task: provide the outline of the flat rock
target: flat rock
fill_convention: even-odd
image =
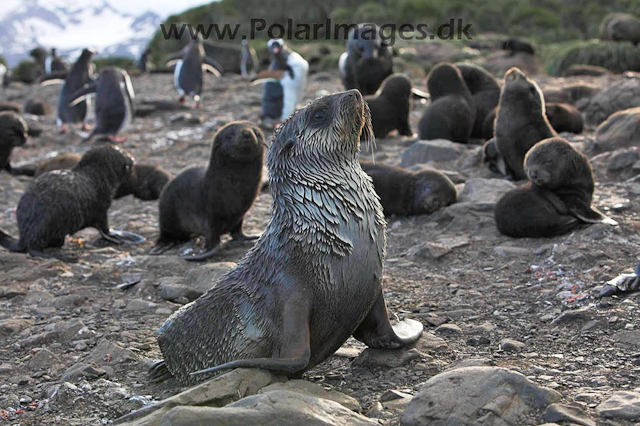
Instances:
[[[169,411],[162,419],[162,426],[178,426],[214,424],[218,426],[252,425],[269,426],[295,426],[299,425],[312,426],[347,425],[361,426],[378,425],[377,421],[367,418],[352,411],[333,401],[317,397],[284,390],[277,390],[261,394],[247,397],[221,408],[197,407],[176,407]]]
[[[594,149],[598,152],[612,151],[619,148],[623,148],[636,145],[638,140],[640,140],[640,107],[626,109],[616,112],[599,125],[595,132],[595,136]]]
[[[374,368],[379,367],[395,368],[404,365],[413,360],[425,357],[423,353],[414,348],[408,350],[404,348],[394,349],[383,349],[367,348],[353,361],[353,365],[360,367]]]
[[[588,418],[588,416],[581,407],[574,405],[563,405],[556,403],[549,405],[545,411],[543,416],[543,420],[549,422],[567,422],[585,426],[596,426],[596,423],[592,420]]]
[[[419,390],[403,414],[401,420],[402,426],[439,426],[452,425],[467,426],[476,425],[515,426],[521,424],[518,420],[532,410],[542,410],[550,404],[560,400],[561,395],[556,391],[536,385],[520,373],[499,367],[466,367],[443,372],[429,379]]]
[[[629,148],[623,148],[617,149],[613,151],[609,160],[609,163],[607,167],[609,171],[620,171],[633,166],[638,160],[640,156],[635,147]]]
[[[597,406],[596,411],[602,416],[606,418],[634,420],[640,419],[640,392],[622,391],[614,393],[611,397]]]
[[[142,312],[151,310],[156,309],[158,305],[153,302],[141,299],[131,299],[127,304],[125,308],[126,311],[135,312]]]
[[[336,402],[351,410],[358,412],[363,411],[359,403],[355,398],[334,390],[326,390],[320,385],[303,380],[291,380],[283,383],[274,383],[265,387],[259,391],[259,394],[277,390],[284,390],[302,393],[307,395],[311,395],[320,398],[331,400]]]
[[[144,418],[148,416],[155,419],[159,416],[153,413],[157,411],[165,412],[176,406],[199,405],[222,407],[243,397],[254,394],[266,386],[272,383],[283,381],[283,378],[265,370],[251,369],[237,369],[225,374],[220,375],[152,405],[147,406],[115,420],[113,424],[150,424]]]
[[[435,140],[422,140],[418,141],[405,150],[402,156],[401,163],[401,167],[408,167],[415,164],[433,162],[443,162],[457,159],[466,149],[464,145],[442,139]]]
[[[525,343],[512,339],[507,338],[500,341],[499,345],[502,350],[504,351],[517,352],[521,350],[525,347]]]
[[[34,320],[24,319],[18,319],[13,318],[0,321],[0,336],[7,336],[18,333],[25,328],[30,326],[34,324]]]
[[[446,351],[449,347],[444,339],[430,332],[423,332],[420,338],[416,344],[416,348],[421,352],[439,352]]]
[[[620,332],[613,335],[613,339],[618,342],[631,344],[633,345],[640,346],[640,330],[635,331],[630,331]]]
[[[48,349],[43,348],[36,351],[32,356],[27,363],[27,367],[31,370],[36,370],[45,369],[50,367],[61,362],[59,357]]]
[[[594,96],[585,111],[585,116],[588,123],[595,125],[599,124],[618,111],[624,110],[640,106],[640,79],[636,78],[625,78],[614,83]]]
[[[94,380],[107,374],[106,371],[95,364],[77,363],[65,371],[62,376],[62,381],[75,382],[79,381],[82,379],[90,380]]]
[[[203,294],[207,292],[213,285],[219,279],[228,272],[233,269],[236,265],[234,262],[215,262],[193,268],[188,271],[185,278],[185,285],[190,288],[195,290]]]
[[[87,357],[86,362],[93,363],[100,365],[113,365],[130,362],[135,362],[139,361],[139,356],[129,349],[123,348],[105,339],[100,341]]]
[[[502,179],[495,179],[473,178],[466,181],[464,188],[458,196],[458,202],[483,203],[496,203],[501,197],[505,193],[516,187],[512,182]]]

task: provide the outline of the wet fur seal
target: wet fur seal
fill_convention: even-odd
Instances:
[[[370,178],[363,172],[358,162],[360,143],[373,143],[374,137],[366,104],[357,89],[316,99],[285,121],[277,130],[267,159],[273,197],[273,214],[269,224],[256,244],[238,264],[199,299],[183,307],[166,320],[159,331],[158,342],[165,360],[151,368],[151,379],[166,377],[170,373],[183,383],[191,383],[207,378],[197,372],[204,373],[234,368],[261,368],[297,377],[334,353],[351,335],[371,347],[393,349],[415,342],[424,329],[420,322],[408,319],[394,326],[390,323],[382,290],[383,259],[385,255],[386,225],[381,207]]]
[[[12,167],[10,163],[10,159],[11,153],[15,147],[24,145],[28,138],[28,126],[24,119],[14,112],[5,111],[0,113],[0,170],[4,170],[12,174],[20,174],[20,169]]]
[[[495,213],[495,221],[500,233],[516,238],[527,237],[537,238],[560,235],[591,223],[601,222],[613,225],[618,224],[591,206],[594,188],[593,172],[586,156],[576,150],[565,139],[554,137],[537,143],[527,154],[524,163],[525,172],[529,180],[527,184],[506,193],[497,203]]]
[[[476,108],[470,92],[467,87],[459,70],[455,65],[448,63],[440,63],[432,69],[427,78],[427,85],[431,98],[431,103],[427,106],[419,123],[419,138],[423,140],[446,139],[454,142],[467,143],[474,125],[476,116]]]
[[[545,113],[548,120],[554,130],[559,133],[566,132],[577,134],[582,132],[584,125],[584,120],[579,110],[571,104],[563,103],[546,103],[545,108]]]
[[[135,97],[130,77],[126,71],[117,67],[109,66],[102,69],[97,79],[72,94],[70,105],[75,105],[95,93],[95,106],[96,124],[87,140],[94,136],[107,137],[114,141],[123,141],[116,136],[132,122],[134,114],[133,102]]]
[[[374,95],[386,77],[393,73],[393,50],[383,39],[380,27],[372,23],[362,23],[350,30],[347,41],[346,50],[339,59],[339,68],[345,89],[357,89],[364,95]]]
[[[490,73],[480,66],[468,63],[460,63],[456,64],[473,99],[476,111],[476,116],[470,138],[487,139],[493,138],[493,122],[489,128],[485,124],[487,117],[491,116],[499,102],[501,88],[495,78]]]
[[[360,161],[361,167],[372,179],[374,188],[380,199],[386,217],[393,214],[403,216],[430,214],[457,201],[457,192],[455,186],[451,180],[441,172],[432,169],[417,171],[411,171],[386,164],[376,164],[366,161]]]
[[[143,242],[144,238],[132,233],[110,230],[108,223],[108,211],[113,196],[124,176],[129,175],[134,158],[109,144],[90,149],[74,169],[48,172],[36,178],[22,196],[17,206],[17,219],[20,236],[19,241],[0,230],[0,245],[11,251],[20,252],[27,252],[33,256],[49,257],[42,251],[48,248],[58,248],[63,246],[66,236],[88,227],[95,227],[104,239],[117,244]]]
[[[242,225],[245,214],[252,205],[259,192],[263,167],[265,142],[263,133],[255,124],[244,121],[230,123],[221,128],[214,137],[208,167],[192,167],[182,172],[165,187],[160,197],[159,206],[159,221],[160,235],[151,254],[160,254],[178,243],[187,241],[194,235],[205,236],[205,252],[199,255],[184,258],[188,260],[204,260],[214,256],[218,249],[221,236],[229,232],[234,240],[244,240],[257,238],[245,236],[242,231]]]
[[[408,136],[414,135],[409,122],[409,118],[411,110],[411,104],[410,100],[412,92],[412,83],[406,76],[399,74],[393,74],[384,81],[380,89],[376,95],[364,97],[370,109],[373,129],[376,138],[385,138],[392,130],[397,130],[399,135]]]
[[[551,126],[545,114],[545,105],[542,93],[537,84],[517,68],[511,68],[505,75],[499,105],[496,113],[495,130],[496,148],[504,160],[507,174],[517,180],[526,179],[523,163],[526,154],[535,144],[544,139],[558,135]]]

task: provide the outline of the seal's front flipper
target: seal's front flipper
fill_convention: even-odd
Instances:
[[[275,348],[274,358],[257,358],[236,360],[217,366],[190,373],[192,376],[200,374],[235,368],[257,368],[284,373],[290,375],[303,372],[308,365],[311,357],[310,342],[309,319],[310,309],[308,295],[294,294],[286,303],[282,314],[283,322],[283,327],[281,339],[281,348]]]
[[[235,228],[231,230],[230,234],[233,240],[236,241],[247,241],[256,240],[260,238],[260,235],[247,235],[243,233],[242,228],[242,221],[240,221],[240,222]]]
[[[193,255],[187,255],[181,256],[183,260],[192,261],[203,261],[211,258],[215,256],[219,250],[220,246],[216,244],[216,246],[210,249],[199,254]]]
[[[100,231],[100,235],[105,239],[115,244],[121,245],[134,244],[139,244],[147,240],[145,238],[137,234],[124,231],[119,231],[111,229],[107,232]]]
[[[619,225],[618,223],[595,208],[590,206],[585,201],[573,198],[570,200],[565,202],[567,205],[571,214],[586,223],[599,223],[601,222],[613,226]]]
[[[423,329],[423,325],[418,321],[407,319],[396,324],[392,325],[389,319],[384,298],[381,292],[369,313],[353,334],[353,337],[363,342],[368,346],[374,348],[393,349],[413,343],[421,336]]]

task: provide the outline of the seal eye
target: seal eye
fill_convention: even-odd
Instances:
[[[322,121],[326,116],[326,112],[327,112],[326,108],[322,108],[315,111],[313,116],[313,120],[317,122],[318,121]]]
[[[290,150],[296,143],[296,141],[294,139],[290,138],[286,140],[283,145],[283,150]]]

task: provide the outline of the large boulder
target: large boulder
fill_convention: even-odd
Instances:
[[[401,162],[401,167],[408,167],[416,164],[434,162],[444,162],[458,159],[466,149],[464,145],[443,139],[437,139],[435,140],[425,140],[417,141],[406,150],[403,154]]]
[[[613,114],[596,129],[595,136],[594,150],[598,153],[623,148],[629,147],[633,145],[640,145],[640,107],[636,107],[619,111]]]
[[[402,415],[401,422],[402,426],[444,426],[448,425],[467,426],[475,425],[492,426],[514,426],[522,424],[520,420],[532,410],[543,410],[549,405],[560,400],[562,396],[556,391],[536,385],[520,373],[503,368],[478,366],[459,368],[441,373],[433,377],[424,384]]]
[[[620,391],[615,393],[607,400],[603,402],[596,407],[596,411],[602,416],[609,418],[632,420],[640,420],[640,392]]]
[[[612,13],[605,16],[600,27],[600,37],[602,40],[613,41],[627,41],[637,45],[640,41],[640,19],[630,14],[624,13]]]
[[[587,122],[591,124],[597,125],[605,121],[613,114],[619,111],[640,106],[640,78],[634,77],[628,77],[618,81],[594,96],[586,109],[585,114]]]

